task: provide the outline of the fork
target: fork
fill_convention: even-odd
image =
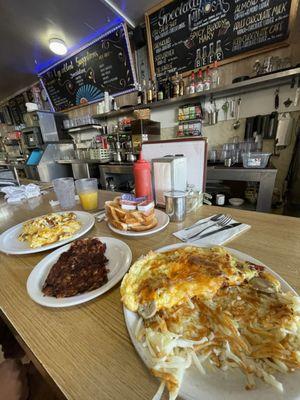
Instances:
[[[199,231],[195,234],[186,238],[182,239],[185,242],[189,240],[193,239],[197,237],[205,231],[210,228],[214,226],[223,227],[230,223],[232,219],[232,217],[228,215],[224,215],[221,219],[205,228]]]
[[[224,214],[218,214],[214,216],[208,220],[207,221],[197,222],[190,226],[186,228],[184,228],[184,231],[189,231],[189,230],[194,228],[194,227],[209,223],[210,222],[212,221],[213,222],[219,221],[223,216],[224,218]]]

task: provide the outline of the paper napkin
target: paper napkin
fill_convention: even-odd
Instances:
[[[234,239],[235,237],[251,228],[251,226],[243,223],[242,224],[233,228],[221,231],[206,237],[197,239],[191,239],[185,242],[189,244],[204,245],[221,245],[226,243]],[[206,228],[214,223],[210,220],[213,216],[200,220],[207,223],[197,226],[187,231],[181,230],[173,233],[173,235],[182,240],[197,233]],[[215,225],[210,228],[206,229],[203,235],[210,233],[221,228],[220,226]],[[232,219],[229,225],[240,222]]]

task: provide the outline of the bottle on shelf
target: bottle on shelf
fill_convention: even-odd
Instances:
[[[153,102],[157,101],[157,91],[158,93],[157,80],[156,75],[155,73],[153,78],[152,85],[152,100]]]
[[[177,71],[173,81],[173,96],[171,97],[178,97],[179,95],[179,78],[178,73]]]
[[[169,75],[169,73],[167,73],[167,77],[165,83],[165,98],[168,99],[172,98],[173,90],[173,85]]]
[[[196,90],[196,92],[199,93],[203,91],[204,90],[203,77],[202,71],[200,68],[197,75]]]
[[[182,74],[180,74],[179,87],[179,96],[183,96],[185,93],[185,85]]]
[[[205,76],[203,82],[204,86],[204,90],[210,90],[211,88],[211,75],[209,66],[208,65],[205,72]]]
[[[196,52],[195,67],[197,69],[201,67],[202,65],[201,50],[199,47]]]
[[[147,80],[143,79],[142,83],[142,87],[143,97],[142,95],[143,100],[143,104],[147,104],[147,90],[146,81]]]
[[[151,79],[149,78],[147,89],[147,103],[152,103],[153,99],[153,91],[152,93],[153,85]]]
[[[208,60],[207,64],[212,64],[214,62],[215,58],[214,48],[214,44],[213,42],[209,44]]]
[[[162,82],[158,82],[157,97],[157,101],[159,101],[164,100],[165,96],[164,90],[164,86]]]
[[[221,46],[221,40],[218,40],[216,44],[216,46],[215,57],[216,61],[220,61],[224,58],[224,54]]]
[[[211,87],[214,88],[218,87],[220,84],[220,78],[218,66],[218,62],[216,61],[215,60],[212,71],[211,72]]]
[[[189,94],[194,94],[195,92],[196,87],[195,80],[195,74],[193,70],[190,76],[189,90]]]
[[[139,105],[143,104],[143,96],[142,85],[140,84],[138,84],[137,102],[138,106]]]
[[[207,57],[208,59],[207,52],[207,46],[203,46],[202,53],[202,65],[203,67],[207,65],[207,60],[208,62]]]

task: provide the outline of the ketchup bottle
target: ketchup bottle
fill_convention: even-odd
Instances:
[[[151,169],[151,163],[143,159],[142,152],[140,152],[139,159],[134,163],[133,168],[133,172],[135,184],[135,193],[136,197],[146,197],[149,202],[153,200],[152,188]]]

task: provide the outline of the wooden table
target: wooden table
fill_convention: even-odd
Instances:
[[[85,400],[128,399],[132,400],[151,399],[159,384],[151,375],[137,354],[129,338],[124,321],[118,285],[102,296],[88,303],[71,308],[59,309],[49,309],[34,303],[26,293],[26,280],[31,270],[47,253],[43,252],[35,255],[15,256],[0,254],[0,307],[2,314],[14,330],[21,343],[26,347],[30,357],[44,374],[67,399]],[[251,255],[268,265],[290,283],[296,290],[300,291],[300,219],[263,213],[226,209],[237,220],[253,225],[252,229],[231,242],[230,246]],[[133,260],[149,251],[178,241],[171,233],[186,225],[190,225],[197,218],[225,211],[225,208],[204,206],[190,214],[183,224],[170,223],[164,231],[152,236],[132,239],[116,235],[109,230],[105,222],[97,223],[87,236],[116,236],[130,245],[133,255]],[[4,204],[0,205],[0,231],[4,230],[31,217],[37,216],[54,210],[49,206],[49,199],[54,197],[53,193],[40,198],[32,199],[18,206]],[[100,191],[101,203],[113,197],[114,193]]]

